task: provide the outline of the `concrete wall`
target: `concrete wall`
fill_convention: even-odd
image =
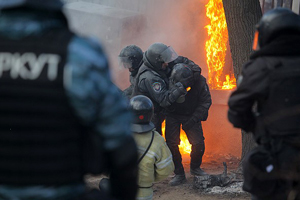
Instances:
[[[152,7],[164,7],[164,5],[172,5],[177,4],[182,0],[62,0],[66,3],[69,3],[81,1],[86,2],[98,4],[112,7],[117,8],[129,10],[137,12],[147,12],[147,10],[152,11],[153,11]]]
[[[63,0],[67,3],[79,1],[89,2],[90,3],[94,3],[117,8],[125,9],[134,11],[139,12],[143,12],[149,4],[151,2],[147,0],[132,1],[120,0]],[[157,0],[152,0],[155,1]]]
[[[124,70],[120,71],[118,65],[117,56],[121,49],[130,41],[138,40],[142,37],[143,33],[142,33],[147,23],[146,23],[144,15],[134,11],[112,7],[104,5],[84,1],[70,0],[65,6],[65,12],[69,20],[71,29],[81,35],[86,35],[96,37],[101,41],[104,46],[109,59],[113,77],[117,85],[124,85],[121,83],[125,83],[129,84],[128,71]]]
[[[236,157],[240,157],[242,148],[241,130],[233,127],[231,123],[227,119],[228,106],[227,103],[229,97],[232,91],[230,90],[211,90],[212,100],[212,105],[209,111],[209,115],[208,120],[202,123],[203,127],[206,146],[206,153],[210,154],[225,155],[231,155]]]

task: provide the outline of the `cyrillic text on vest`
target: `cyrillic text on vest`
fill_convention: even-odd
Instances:
[[[2,52],[0,55],[0,79],[2,76],[4,71],[10,71],[10,76],[13,80],[19,77],[26,80],[33,80],[38,79],[44,67],[47,66],[47,78],[52,81],[57,78],[58,68],[59,63],[61,59],[59,55],[53,54],[40,54],[38,57],[35,53],[27,52],[23,54],[17,53]]]

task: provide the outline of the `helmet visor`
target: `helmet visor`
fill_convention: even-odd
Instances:
[[[174,49],[170,46],[167,49],[161,53],[162,60],[166,63],[169,63],[173,61],[178,58],[178,56]]]
[[[132,61],[127,57],[118,57],[119,59],[119,65],[121,68],[125,68],[128,69],[132,68]]]

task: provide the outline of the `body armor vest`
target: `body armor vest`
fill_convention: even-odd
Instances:
[[[278,59],[268,62],[271,69],[270,80],[271,82],[269,90],[269,96],[267,100],[259,106],[261,107],[261,112],[266,129],[271,135],[294,135],[300,133],[300,94],[299,90],[300,86],[300,58],[296,59],[291,57],[290,59]]]
[[[82,140],[84,128],[80,125],[71,108],[66,97],[64,87],[64,68],[66,61],[68,44],[73,34],[67,29],[49,31],[45,36],[39,38],[35,37],[18,40],[9,40],[6,38],[0,38],[0,153],[0,183],[8,185],[55,185],[82,182],[83,177],[82,154],[83,144]]]
[[[152,102],[154,106],[154,113],[159,113],[162,109],[162,107],[152,98],[151,97],[148,92],[144,92],[139,89],[139,85],[141,81],[140,78],[140,76],[144,73],[148,71],[150,71],[154,74],[158,76],[160,75],[153,70],[152,70],[144,64],[140,67],[140,69],[137,75],[136,74],[134,89],[131,97],[139,95],[143,95],[146,96],[151,99]]]

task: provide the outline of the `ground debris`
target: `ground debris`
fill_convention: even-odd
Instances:
[[[195,176],[194,179],[193,183],[195,188],[200,189],[204,189],[216,186],[220,186],[222,187],[227,185],[232,181],[234,177],[232,176],[228,176],[227,173],[227,166],[226,162],[223,162],[224,170],[222,174],[214,175],[209,174],[204,176]]]
[[[193,182],[193,187],[201,191],[201,193],[214,194],[242,194],[246,193],[242,190],[242,184],[243,184],[242,180],[236,177],[236,174],[232,173],[233,174],[227,174],[227,166],[226,162],[223,162],[224,170],[222,174],[216,174],[218,175],[210,174],[203,176],[195,176]]]

